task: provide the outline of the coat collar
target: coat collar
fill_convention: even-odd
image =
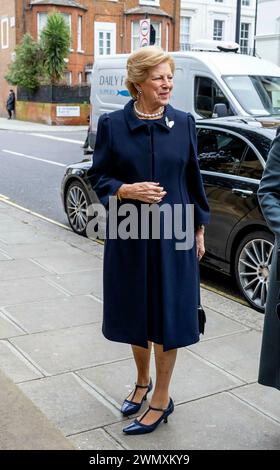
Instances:
[[[133,108],[134,100],[130,100],[124,107],[124,113],[125,119],[130,129],[133,131],[138,128],[148,125],[136,116]],[[164,131],[170,132],[172,128],[167,125],[167,122],[174,121],[175,114],[175,110],[172,106],[168,104],[165,109],[163,116],[159,121],[155,121],[155,125],[156,124],[161,127]]]

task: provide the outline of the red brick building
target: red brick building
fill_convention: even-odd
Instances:
[[[12,61],[15,46],[20,43],[23,36],[26,32],[30,33],[35,39],[39,38],[40,32],[45,26],[48,13],[56,10],[63,14],[71,32],[71,50],[65,80],[70,84],[75,84],[87,82],[90,76],[90,72],[94,61],[94,57],[116,53],[128,53],[139,47],[139,20],[149,18],[156,32],[156,43],[166,50],[179,50],[180,18],[180,0],[30,0],[1,0],[0,5],[0,114],[5,115],[5,103],[8,92],[11,87],[7,84],[4,78],[8,65]]]

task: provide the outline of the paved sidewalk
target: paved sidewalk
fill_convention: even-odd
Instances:
[[[87,131],[88,126],[55,126],[43,124],[36,123],[27,121],[22,121],[14,119],[9,120],[5,118],[0,118],[0,130],[18,131],[25,132],[66,132],[83,131]]]
[[[170,393],[175,402],[175,410],[167,425],[162,423],[154,433],[143,436],[125,436],[121,429],[132,419],[123,418],[119,410],[122,401],[134,384],[135,373],[130,345],[109,342],[101,335],[103,246],[0,201],[0,369],[10,380],[0,375],[1,402],[0,433],[0,448],[11,449],[33,447],[32,436],[41,436],[35,443],[36,448],[52,448],[55,432],[59,436],[57,443],[61,449],[71,445],[78,449],[103,450],[136,449],[280,449],[280,420],[279,391],[256,384],[263,316],[253,310],[205,289],[202,290],[202,298],[207,314],[206,334],[198,344],[179,350]],[[155,377],[154,359],[150,374]],[[25,434],[18,423],[25,423]],[[19,397],[11,400],[11,392]],[[27,429],[31,438],[26,441]],[[21,401],[27,406],[18,406]]]

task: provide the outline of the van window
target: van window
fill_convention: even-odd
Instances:
[[[200,128],[198,135],[198,157],[200,169],[213,172],[217,172],[236,175],[239,169],[239,166],[247,146],[245,142],[237,137],[227,132],[212,129]]]
[[[280,113],[280,77],[264,76],[255,76],[241,75],[239,76],[224,76],[223,78],[237,99],[245,110],[252,115],[276,115]]]
[[[196,76],[195,79],[195,95],[194,99],[196,112],[205,118],[212,117],[213,112],[215,104],[222,103],[226,104],[228,112],[228,115],[233,115],[232,110],[231,112],[229,101],[225,96],[220,88],[214,80],[208,77]]]

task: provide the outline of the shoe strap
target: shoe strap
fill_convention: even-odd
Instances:
[[[156,411],[164,411],[162,412],[166,411],[167,408],[163,409],[161,408],[157,408],[150,406],[149,405],[149,409]]]
[[[148,388],[150,384],[146,385],[146,386],[135,384],[135,387],[138,388],[144,388],[142,389]]]
[[[136,420],[139,422],[141,422],[143,418],[147,415],[150,410],[159,411],[163,412],[164,413],[167,409],[168,408],[163,409],[161,408],[157,408],[150,406],[149,406],[145,412],[141,417],[139,421],[139,419]]]
[[[137,388],[143,388],[141,389],[149,388],[149,385],[151,384],[145,385],[147,386],[139,385],[135,383],[134,393],[133,394],[130,400],[128,401],[132,401],[134,398],[136,394],[137,390]],[[130,396],[129,394],[127,398]]]

